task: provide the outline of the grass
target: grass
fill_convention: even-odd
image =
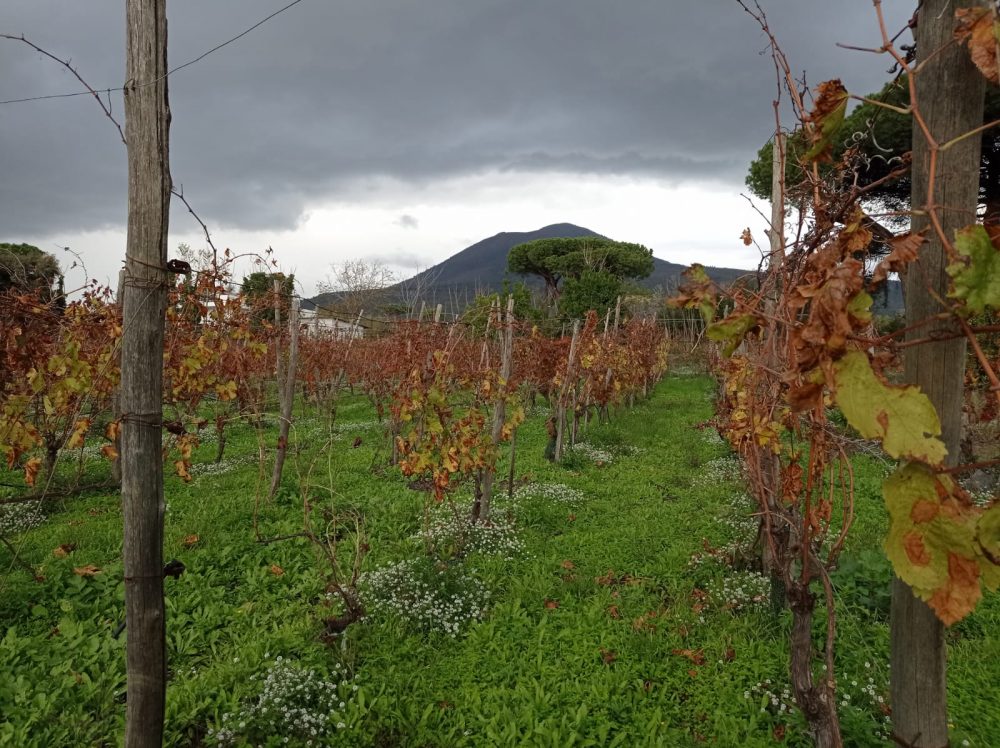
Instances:
[[[757,746],[810,744],[800,716],[787,711],[787,615],[773,616],[750,577],[710,558],[692,562],[705,548],[746,543],[747,510],[726,446],[695,425],[711,417],[711,381],[696,375],[676,375],[662,382],[649,400],[582,435],[589,447],[575,451],[563,466],[544,461],[544,414],[533,414],[518,433],[517,473],[536,487],[521,490],[514,507],[501,498],[496,511],[515,517],[518,542],[413,572],[427,587],[458,596],[472,579],[491,596],[483,619],[462,622],[456,636],[433,625],[413,625],[385,604],[337,637],[324,637],[324,620],[337,613],[336,601],[326,593],[323,561],[304,538],[259,544],[251,531],[257,471],[255,438],[246,426],[232,429],[224,468],[201,468],[190,485],[168,476],[165,557],[181,559],[188,569],[178,580],[167,579],[169,681],[166,744],[216,746],[230,728],[260,744],[379,746]],[[0,549],[0,744],[22,746],[117,745],[124,725],[124,638],[113,635],[122,617],[121,515],[116,495],[96,493],[65,501],[39,527],[13,537],[22,554],[46,579],[37,583]],[[884,716],[877,701],[888,697],[888,565],[878,548],[887,523],[878,490],[887,466],[860,456],[856,464],[858,519],[837,574],[839,631],[837,670],[845,743],[854,746],[884,745]],[[324,506],[364,514],[370,550],[366,571],[421,557],[422,494],[409,489],[397,470],[378,468],[387,456],[368,404],[357,398],[342,403],[334,442],[316,478]],[[995,708],[1000,682],[1000,601],[995,595],[949,633],[949,694],[955,745],[996,746],[1000,716]],[[288,465],[282,491],[261,516],[262,534],[275,537],[302,529],[297,470],[322,442],[318,420],[306,418],[297,428],[303,458]],[[313,739],[307,726],[317,713],[336,713]],[[212,459],[215,444],[204,444],[195,455],[196,468]],[[73,573],[90,564],[102,570],[91,577]],[[64,543],[75,546],[64,559],[52,554]]]

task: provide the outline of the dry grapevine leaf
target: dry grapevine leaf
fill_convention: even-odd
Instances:
[[[53,550],[52,554],[57,558],[66,558],[76,548],[75,544],[70,543],[66,543],[60,545]]]
[[[956,27],[954,34],[956,41],[967,45],[973,62],[984,76],[993,84],[1000,83],[998,76],[997,41],[998,21],[994,7],[973,7],[971,8],[960,8],[955,11]]]

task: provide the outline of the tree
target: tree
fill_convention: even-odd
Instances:
[[[832,152],[833,163],[839,163],[849,147],[857,150],[852,159],[856,170],[842,172],[839,177],[847,188],[857,177],[857,186],[865,187],[889,176],[913,148],[912,116],[866,102],[858,106],[845,118]],[[978,199],[980,205],[984,205],[987,219],[1000,220],[1000,128],[989,128],[981,135],[981,148]],[[911,179],[909,170],[903,170],[898,178],[889,179],[872,190],[867,201],[876,211],[906,213],[910,205]],[[770,200],[773,144],[769,141],[760,150],[748,170],[746,184],[754,195],[762,200]],[[799,130],[787,138],[786,180],[787,192],[794,196],[796,187],[803,185],[804,175],[798,157],[807,152],[810,147],[803,131]],[[902,75],[879,90],[864,97],[902,108],[910,106],[910,96],[907,75]],[[1000,119],[1000,88],[990,85],[985,94],[984,123]],[[826,177],[832,176],[832,167],[827,166],[821,171]]]
[[[571,318],[583,317],[590,309],[602,316],[616,305],[616,300],[624,293],[624,282],[617,276],[608,273],[591,270],[585,270],[577,277],[568,278],[565,282],[563,291],[560,298],[560,308],[562,313]]]
[[[127,694],[125,748],[143,748],[162,745],[167,673],[165,626],[163,544],[164,501],[162,437],[164,325],[171,275],[166,269],[171,180],[169,170],[169,125],[166,0],[126,0],[126,41],[125,132],[128,160],[128,219],[124,289],[124,324],[121,353],[121,437],[122,495],[124,538],[123,550],[127,636]]]
[[[639,279],[651,274],[654,267],[652,251],[640,244],[613,241],[602,237],[542,238],[515,246],[508,255],[508,271],[524,275],[537,275],[544,281],[548,298],[554,302],[559,300],[561,293],[560,282],[567,280],[566,288],[573,288],[572,296],[574,308],[588,298],[603,299],[606,292],[616,283],[620,284],[626,279]]]
[[[13,289],[23,292],[37,292],[44,303],[63,297],[63,276],[57,259],[52,255],[32,245],[24,244],[0,243],[0,293]]]
[[[373,312],[384,303],[387,295],[387,288],[395,282],[395,277],[391,270],[379,262],[356,259],[332,265],[333,273],[317,284],[318,294],[330,294],[335,297],[329,309],[348,317],[355,317],[365,310]],[[319,313],[331,314],[325,308],[321,308]]]
[[[272,323],[276,323],[274,289],[275,281],[279,282],[280,294],[279,309],[282,315],[286,317],[294,291],[294,274],[286,275],[280,272],[272,273],[257,271],[243,278],[241,286],[241,293],[245,303],[253,309],[252,319],[256,322],[266,320]]]
[[[505,279],[500,293],[482,294],[476,296],[463,315],[462,320],[473,328],[480,335],[485,329],[492,308],[496,304],[503,308],[508,297],[512,296],[514,300],[513,314],[515,319],[523,322],[540,323],[542,319],[542,314],[534,305],[531,290],[522,282],[511,284]]]
[[[977,128],[983,121],[984,79],[971,60],[966,49],[953,43],[955,5],[985,5],[981,2],[952,3],[948,0],[923,0],[916,33],[918,73],[914,77],[917,108],[936,144],[929,143],[914,117],[911,206],[921,209],[912,215],[912,234],[927,229],[927,242],[920,250],[915,270],[906,273],[907,326],[933,321],[910,334],[910,338],[926,337],[930,342],[904,351],[905,381],[918,385],[930,399],[938,414],[950,466],[958,463],[961,433],[966,340],[953,316],[940,320],[941,301],[948,293],[949,278],[945,268],[950,262],[940,237],[953,237],[956,229],[966,226],[975,212],[980,184],[980,138],[969,137],[942,151],[935,147]],[[900,744],[922,748],[937,748],[948,744],[946,696],[946,653],[943,625],[926,603],[916,597],[907,584],[897,577],[893,579],[891,614],[891,690],[895,738]],[[940,222],[941,233],[930,229],[930,213]],[[932,181],[931,157],[936,158],[936,175]]]
[[[423,269],[410,278],[399,282],[396,287],[399,299],[406,312],[411,319],[419,315],[421,308],[427,301],[426,296],[428,292],[433,289],[443,270],[443,266],[439,265],[435,267]]]

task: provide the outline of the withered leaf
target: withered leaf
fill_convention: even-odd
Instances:
[[[906,267],[917,258],[920,247],[926,240],[925,235],[926,231],[922,231],[915,234],[909,233],[897,236],[890,240],[891,251],[876,267],[873,273],[872,280],[873,284],[878,284],[886,280],[889,274],[902,272]]]
[[[997,31],[998,23],[996,11],[993,7],[972,7],[955,9],[956,27],[954,34],[956,41],[967,45],[973,62],[984,76],[992,83],[997,84],[1000,80],[998,76],[997,41]]]
[[[692,650],[694,649],[673,649],[672,654],[686,658],[696,665],[703,665],[705,661],[703,649]]]

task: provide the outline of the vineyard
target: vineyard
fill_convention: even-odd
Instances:
[[[766,41],[776,75],[775,126],[746,183],[772,203],[764,234],[748,227],[732,237],[761,255],[758,269],[724,285],[693,264],[669,300],[643,295],[624,282],[652,273],[653,253],[641,245],[588,236],[544,238],[511,248],[507,267],[540,278],[545,290],[481,295],[453,319],[398,310],[361,329],[362,312],[328,326],[307,322],[292,283],[272,257],[218,252],[203,222],[208,249],[167,260],[165,215],[174,191],[167,168],[166,46],[129,50],[129,65],[147,66],[125,96],[130,185],[129,246],[117,291],[92,282],[74,291],[7,274],[0,305],[0,745],[229,745],[459,746],[806,745],[931,747],[1000,745],[1000,596],[1000,203],[992,177],[988,86],[1000,85],[997,9],[980,3],[958,8],[933,0],[908,24],[916,44],[903,46],[874,2],[880,47],[857,50],[890,59],[894,77],[878,95],[854,95],[836,78],[811,88],[796,77],[759,5],[738,2]],[[130,22],[151,38],[165,36],[165,19],[130,1]],[[874,311],[892,283],[902,288],[906,313],[894,318]],[[38,248],[3,244],[4,257],[26,258]],[[87,86],[113,124],[111,107]],[[236,282],[248,261],[259,271]]]
[[[453,324],[403,321],[379,336],[326,335],[298,322],[295,299],[276,291],[255,297],[232,295],[224,265],[178,281],[168,301],[164,364],[165,553],[169,675],[166,743],[224,745],[279,736],[317,744],[564,744],[698,744],[808,744],[809,725],[785,676],[791,644],[781,635],[790,620],[762,561],[760,512],[743,454],[749,435],[779,456],[780,423],[754,427],[745,352],[728,358],[652,318],[589,315],[555,338],[514,318],[513,305],[496,298],[486,314]],[[115,403],[122,315],[108,290],[94,288],[61,310],[25,294],[4,296],[5,341],[3,542],[8,555],[1,594],[8,627],[2,641],[4,741],[10,744],[111,744],[121,729],[125,692],[120,507],[114,487],[123,414]],[[878,545],[889,524],[879,494],[893,464],[868,441],[826,429],[851,474],[856,516],[849,536],[831,513],[823,523],[839,562],[828,572],[842,645],[828,661],[838,675],[837,710],[849,745],[881,745],[890,730],[885,642],[891,570]],[[1000,611],[993,600],[951,630],[950,680],[959,739],[986,746],[997,725],[983,700],[999,674],[980,659]],[[710,422],[716,397],[726,420]],[[705,372],[723,378],[718,395]]]

